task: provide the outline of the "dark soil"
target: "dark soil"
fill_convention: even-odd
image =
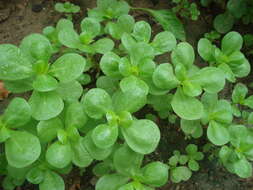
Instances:
[[[62,15],[54,11],[54,0],[0,0],[0,44],[4,43],[19,44],[23,37],[31,33],[40,33],[45,26],[54,25]],[[173,184],[170,182],[159,190],[253,190],[253,179],[241,179],[238,177],[229,173],[220,166],[216,160],[210,161],[206,159],[201,164],[201,170],[193,174],[192,178],[186,182],[177,184]],[[161,129],[162,139],[159,147],[155,153],[148,157],[148,159],[167,161],[172,154],[172,151],[177,149],[182,150],[187,145],[183,134],[178,131],[178,127],[168,125],[167,122],[162,121],[158,123]],[[204,10],[201,14],[200,18],[197,22],[183,20],[187,35],[187,41],[195,47],[199,38],[201,38],[205,32],[209,31],[212,27],[212,12],[209,10]],[[82,176],[80,170],[76,168],[68,176],[64,176],[67,190],[93,190],[97,179],[93,177],[91,170],[90,166]],[[134,7],[144,7],[162,9],[169,8],[169,1],[161,0],[132,0]],[[75,0],[74,3],[81,5],[83,11],[80,15],[75,15],[74,20],[79,21],[85,14],[86,9],[94,7],[96,5],[95,0]],[[147,15],[140,12],[135,12],[133,13],[137,20],[144,19],[150,22],[154,27],[154,33],[162,29],[150,18]],[[2,113],[7,104],[15,96],[11,94],[8,98],[0,102],[0,113]],[[17,188],[17,190],[35,190],[39,187],[28,184],[26,184],[22,187]],[[158,58],[156,62],[160,63],[170,61],[167,55]],[[236,26],[239,31],[246,31],[244,27],[241,28]],[[27,94],[21,96],[28,98]],[[251,30],[247,27],[246,32]],[[244,82],[252,81],[247,79]],[[198,64],[201,62],[197,59]],[[143,112],[147,112],[146,108]]]

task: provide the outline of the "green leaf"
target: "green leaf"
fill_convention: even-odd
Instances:
[[[183,93],[188,96],[193,97],[198,96],[202,93],[202,89],[199,83],[198,83],[199,81],[198,80],[194,81],[190,79],[189,81],[187,80],[183,81],[182,85],[183,87]]]
[[[14,93],[21,93],[29,91],[33,89],[32,84],[34,80],[34,78],[27,78],[25,79],[18,80],[12,81],[4,81],[4,85],[7,90]]]
[[[17,187],[16,186],[13,181],[13,179],[9,176],[7,176],[3,179],[2,186],[4,189],[5,190],[13,190]]]
[[[123,175],[128,176],[134,176],[138,173],[142,163],[144,156],[141,154],[137,153],[130,149],[127,145],[123,145],[123,146],[116,150],[113,156],[113,161],[114,167],[115,167],[117,172]]]
[[[72,154],[72,162],[77,166],[82,168],[85,167],[89,166],[92,162],[93,160],[92,158],[84,146],[82,142],[82,138],[81,137],[78,141],[71,144],[71,148],[73,153]]]
[[[210,141],[214,144],[218,146],[224,145],[225,144],[229,142],[230,138],[229,132],[228,129],[221,124],[214,121],[211,121],[209,124],[207,131],[207,136]]]
[[[86,123],[88,119],[86,114],[81,103],[76,101],[76,102],[71,103],[67,108],[65,115],[65,126],[68,127],[75,127],[79,129],[83,127]]]
[[[184,119],[189,120],[196,120],[201,118],[203,114],[203,106],[201,102],[197,99],[193,97],[186,96],[183,92],[181,88],[178,88],[174,96],[173,97],[171,104],[174,111],[178,116]],[[186,108],[188,109],[185,109]]]
[[[194,161],[196,160],[191,159],[188,163],[188,167],[193,171],[198,171],[199,170],[199,166],[198,162]]]
[[[87,17],[85,18],[81,21],[81,27],[82,33],[83,31],[86,35],[87,34],[91,35],[91,38],[93,38],[100,34],[101,26],[97,19]]]
[[[147,99],[145,94],[145,96],[140,96],[140,94],[136,94],[131,91],[130,91],[123,93],[122,91],[118,90],[118,91],[114,93],[112,98],[113,100],[113,106],[114,110],[118,112],[123,111],[127,111],[131,113],[137,112],[139,110],[147,103]],[[143,89],[138,89],[138,92],[144,93]]]
[[[114,47],[114,43],[111,39],[107,38],[104,38],[100,39],[94,43],[92,44],[92,48],[93,48],[95,52],[102,54],[104,54],[111,51],[111,49],[112,51]]]
[[[210,113],[210,118],[218,122],[224,123],[226,124],[230,124],[232,122],[233,118],[232,112],[232,108],[230,104],[227,100],[219,100],[216,105],[211,114]]]
[[[247,6],[247,2],[246,2],[242,0],[229,0],[227,3],[227,8],[232,15],[237,18],[241,18],[244,14],[247,14],[247,10],[248,10]]]
[[[74,26],[73,22],[67,19],[62,19],[64,18],[60,19],[57,23],[56,27],[57,31],[59,31],[65,28],[72,28],[73,30]]]
[[[122,128],[123,135],[129,147],[136,152],[142,154],[148,154],[154,151],[155,149],[158,145],[160,138],[160,133],[159,129],[155,123],[149,120],[141,119],[143,120],[137,120],[132,123],[132,125],[127,128]]]
[[[129,15],[123,15],[118,18],[117,23],[114,23],[110,22],[106,25],[106,29],[110,35],[114,38],[119,40],[125,32],[130,34],[132,32],[135,22],[133,17]]]
[[[189,134],[195,138],[198,138],[202,136],[203,134],[203,129],[201,125],[199,120],[187,120],[181,119],[180,122],[180,126],[182,130],[185,134]]]
[[[21,41],[20,48],[20,50],[25,54],[32,64],[38,60],[49,61],[50,58],[53,52],[53,49],[51,44],[49,40],[44,36],[40,34],[31,34],[27,36]]]
[[[111,126],[104,124],[99,124],[92,132],[92,139],[95,145],[100,148],[105,149],[106,149],[113,146],[116,141],[118,137],[118,126]]]
[[[42,75],[38,75],[34,81],[33,80],[33,85],[32,85],[34,89],[34,90],[42,92],[52,91],[56,89],[58,87],[58,83],[56,79],[49,75],[44,74]]]
[[[10,138],[11,134],[10,135],[11,131],[11,130],[6,128],[5,126],[1,126],[0,131],[0,141],[1,143],[4,142],[9,138]]]
[[[96,184],[95,190],[118,190],[120,187],[128,182],[129,178],[121,175],[119,174],[108,174],[110,175],[106,175],[100,178]]]
[[[112,95],[118,88],[118,80],[112,77],[106,76],[101,76],[96,80],[96,84],[97,88],[100,88],[104,90],[109,94]]]
[[[51,144],[48,148],[46,152],[46,160],[53,166],[57,168],[64,168],[68,165],[69,165],[72,159],[72,153],[71,146],[68,144],[62,144],[58,141],[54,142],[56,143]]]
[[[237,175],[242,178],[248,178],[252,176],[252,166],[250,162],[248,162],[246,158],[243,158],[233,164],[234,166],[234,170]]]
[[[197,146],[193,144],[188,144],[190,145],[187,145],[186,149],[185,149],[187,153],[187,154],[192,155],[194,155],[197,151],[198,147]]]
[[[83,73],[86,63],[86,62],[85,58],[78,54],[74,53],[69,53],[65,54],[56,60],[52,65],[50,69],[50,73],[51,73],[62,82],[66,83],[76,79]]]
[[[245,126],[241,125],[231,125],[230,127],[229,125],[230,140],[231,144],[235,147],[239,149],[240,149],[241,153],[243,148],[244,147],[242,147],[247,140],[249,135],[249,132]]]
[[[223,71],[225,76],[227,80],[234,83],[236,81],[235,76],[232,70],[227,64],[223,63],[224,64],[221,64],[217,67]]]
[[[25,99],[16,97],[17,98],[12,99],[12,100],[5,111],[3,117],[3,122],[10,128],[17,128],[24,125],[31,120],[31,109],[29,105],[26,101]]]
[[[111,98],[107,92],[105,90],[97,88],[94,88],[90,90],[83,96],[82,102],[84,106],[84,108],[88,116],[95,119],[99,119],[103,117],[107,111],[111,110],[112,106],[112,102]]]
[[[248,117],[247,120],[247,121],[249,125],[253,125],[253,112],[251,112]]]
[[[39,189],[42,190],[63,190],[65,189],[65,185],[63,180],[59,175],[54,172],[48,170],[45,174],[45,176],[43,182],[39,184]]]
[[[58,34],[58,38],[60,42],[60,43],[69,48],[80,48],[78,47],[82,46],[81,42],[79,38],[79,36],[76,31],[75,31],[73,27],[67,27],[63,26],[65,27],[61,27],[61,29],[60,29]]]
[[[141,79],[142,77],[143,81],[146,77],[147,78],[151,77],[155,69],[156,65],[154,61],[152,59],[146,58],[147,59],[142,59],[138,64],[139,75]]]
[[[21,53],[20,49],[13,45],[7,44],[2,44],[4,45],[0,45],[0,79],[3,80],[10,80],[10,81],[23,79],[28,78],[32,75],[32,66],[28,59]]]
[[[216,16],[213,23],[214,27],[218,32],[223,34],[231,30],[234,24],[234,17],[228,12],[223,13],[225,14],[220,14]]]
[[[195,75],[197,76],[193,76],[193,80],[194,80],[199,83],[204,90],[209,93],[217,93],[223,89],[225,85],[225,77],[223,72],[221,69],[214,67],[206,67],[202,69]],[[208,77],[208,78],[206,77],[207,75]]]
[[[145,21],[139,21],[135,23],[132,35],[136,40],[140,42],[144,42],[148,43],[150,41],[151,35],[151,26]]]
[[[174,168],[171,171],[171,179],[174,183],[178,183],[182,181],[186,181],[190,178],[192,174],[191,169],[190,171],[187,167],[183,166],[178,167]]]
[[[152,77],[154,83],[158,88],[170,90],[178,86],[179,84],[179,82],[175,76],[173,70],[173,66],[172,68],[171,64],[165,63],[163,64],[158,65],[155,70]]]
[[[195,56],[193,48],[189,43],[185,42],[180,42],[172,52],[171,57],[173,65],[182,64],[187,68],[188,68],[193,65],[195,58]]]
[[[81,142],[88,152],[92,158],[96,159],[97,160],[103,160],[105,159],[111,154],[112,150],[113,147],[108,148],[106,149],[102,149],[96,146],[93,141],[92,138],[92,132],[89,132],[83,139],[82,137],[82,142]]]
[[[52,119],[44,121],[40,121],[37,126],[37,131],[40,141],[44,143],[47,143],[53,140],[57,137],[57,134],[58,130],[63,129],[64,126],[61,120],[57,117]]]
[[[231,69],[233,72],[235,76],[240,78],[245,77],[249,74],[251,69],[251,65],[250,65],[248,60],[246,58],[244,59],[243,59],[241,64],[237,65],[233,65],[233,67],[231,67]]]
[[[129,13],[130,7],[127,2],[123,1],[113,1],[113,3],[109,5],[109,9],[107,9],[107,10],[111,16],[113,18],[117,18],[122,15],[127,15]]]
[[[10,165],[17,168],[22,168],[28,166],[34,162],[39,158],[41,152],[41,148],[39,140],[37,137],[27,132],[23,131],[13,131],[10,138],[5,142],[5,151],[7,160]]]
[[[99,177],[110,173],[111,169],[111,167],[109,163],[105,162],[101,162],[97,164],[93,167],[92,171],[93,173],[93,174]]]
[[[106,52],[102,57],[99,64],[101,69],[105,75],[110,76],[117,77],[121,76],[120,72],[119,71],[120,57],[116,54],[112,52]]]
[[[144,9],[144,11],[146,11],[150,13],[155,19],[158,23],[162,25],[163,29],[169,31],[173,33],[177,39],[184,41],[186,37],[185,36],[185,31],[182,23],[181,22],[173,12],[169,10],[160,10]]]
[[[137,96],[142,97],[147,95],[149,90],[149,89],[146,83],[140,79],[134,76],[129,76],[131,77],[126,77],[121,80],[120,83],[120,89],[121,89],[123,93],[127,93],[129,94],[131,93]]]
[[[153,47],[151,45],[144,42],[138,42],[133,45],[129,51],[130,56],[131,60],[131,63],[134,65],[138,65],[143,59],[148,58],[153,59],[155,55]]]
[[[127,184],[122,186],[117,190],[134,190],[135,188],[133,184],[134,183],[129,183]],[[150,190],[149,188],[148,190]],[[145,188],[145,190],[146,190],[146,189]]]
[[[127,33],[123,33],[122,37],[121,38],[121,42],[124,48],[129,52],[130,52],[132,48],[136,45],[136,42],[131,35]]]
[[[169,164],[171,166],[177,166],[177,165],[179,161],[179,156],[175,155],[173,157],[172,155],[169,159],[168,165]]]
[[[150,185],[153,187],[160,187],[166,184],[168,180],[168,171],[169,167],[161,162],[153,162],[146,165],[146,166],[141,169],[142,175],[143,175],[142,182],[146,184]]]
[[[243,103],[244,100],[248,92],[248,88],[246,87],[247,86],[241,83],[237,83],[234,88],[234,89],[232,93],[232,97],[233,103],[239,103],[239,104]]]
[[[38,167],[36,167],[32,168],[26,175],[26,178],[30,183],[35,184],[40,184],[44,179],[44,171],[42,170]]]
[[[214,56],[215,50],[215,48],[209,40],[205,38],[201,38],[198,42],[198,52],[200,55],[205,61],[209,61],[210,62],[215,60]]]
[[[167,31],[163,31],[165,32],[161,32],[156,35],[151,44],[155,51],[156,56],[157,55],[160,55],[167,52],[172,51],[176,46],[177,42],[175,37],[172,32]]]
[[[233,32],[235,31],[231,32],[230,32],[225,35],[222,40],[221,44],[221,48],[222,52],[226,54],[226,55],[230,55],[232,53],[236,51],[240,51],[240,50],[242,47],[243,43],[243,39],[241,35],[237,32]]]
[[[67,83],[60,82],[58,88],[56,90],[57,94],[64,100],[69,102],[76,101],[82,96],[83,92],[83,88],[81,84],[78,81],[74,80],[76,81],[65,82]]]
[[[60,114],[63,109],[64,105],[63,101],[57,93],[53,91],[49,92],[40,92],[34,91],[32,95],[29,100],[29,103],[31,107],[32,113],[32,117],[36,119],[37,120],[47,120],[55,117]]]

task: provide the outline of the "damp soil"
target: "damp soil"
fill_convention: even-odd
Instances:
[[[56,1],[52,0],[0,0],[0,44],[5,43],[9,43],[18,45],[25,36],[31,33],[41,33],[44,26],[54,25],[63,15],[54,11],[54,5]],[[219,164],[217,160],[211,160],[206,159],[200,163],[201,167],[200,171],[194,173],[190,180],[177,184],[173,184],[170,182],[158,190],[253,190],[253,178],[246,179],[242,179],[228,172]],[[178,130],[179,122],[172,126],[165,121],[156,121],[160,128],[162,136],[160,144],[156,152],[148,156],[146,160],[160,160],[166,162],[174,150],[178,149],[183,151],[187,143],[205,144],[205,138],[195,141],[186,141],[183,133]],[[198,21],[182,20],[184,24],[187,36],[187,41],[196,47],[198,39],[202,37],[204,33],[210,31],[212,24],[213,15],[220,12],[215,6],[209,9],[201,10],[201,15]],[[66,186],[66,190],[95,190],[94,185],[97,180],[92,174],[92,166],[86,168],[85,174],[76,167],[69,175],[63,176]],[[131,0],[133,6],[138,7],[142,7],[158,9],[166,9],[170,6],[167,0]],[[96,0],[73,0],[73,2],[81,6],[82,10],[80,14],[74,16],[74,21],[77,23],[85,16],[87,8],[92,8],[96,6]],[[143,13],[138,11],[132,13],[138,21],[143,19],[149,22],[153,27],[153,33],[159,32],[162,28],[153,21],[150,17]],[[14,96],[10,94],[8,98],[0,101],[0,115]],[[24,184],[22,187],[18,187],[17,190],[37,190],[39,187],[29,184]],[[245,33],[253,30],[252,26],[248,27],[236,25],[236,30]],[[156,61],[159,63],[169,62],[169,55],[158,56]],[[149,108],[145,108],[137,115],[141,118],[145,113],[152,112]],[[232,93],[229,85],[223,94],[224,98]],[[249,77],[242,81],[246,83],[252,82],[253,79]],[[27,99],[30,95],[26,93],[18,95]],[[197,56],[197,63],[199,66],[204,65]]]

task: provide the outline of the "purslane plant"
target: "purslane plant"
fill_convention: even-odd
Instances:
[[[72,14],[80,12],[80,7],[77,5],[73,4],[69,2],[61,3],[60,4],[59,2],[55,4],[55,7],[54,7],[57,12],[64,13],[66,15],[67,19],[72,20],[73,16]]]
[[[168,163],[169,167],[171,167],[170,173],[170,177],[171,179],[174,183],[178,183],[181,181],[186,181],[191,177],[192,173],[192,171],[198,171],[199,169],[199,165],[197,161],[199,161],[203,159],[204,158],[204,154],[202,152],[198,152],[198,148],[197,146],[193,144],[189,144],[185,149],[187,154],[185,155],[180,153],[180,151],[176,150],[173,152],[173,156],[170,157]]]
[[[250,70],[249,62],[240,51],[242,44],[242,37],[236,32],[229,33],[223,38],[221,51],[206,39],[201,39],[198,48],[199,53],[204,60],[210,62],[210,66],[200,68],[194,64],[196,55],[192,46],[186,42],[178,43],[173,33],[168,31],[161,32],[152,37],[152,29],[149,23],[144,21],[135,22],[134,18],[128,14],[130,8],[126,2],[113,0],[97,0],[98,7],[89,11],[88,17],[81,21],[81,34],[77,33],[72,22],[66,19],[61,19],[56,26],[45,28],[42,34],[32,34],[24,38],[18,47],[8,44],[0,45],[0,79],[4,81],[7,89],[14,93],[32,92],[27,100],[20,98],[14,98],[0,118],[0,141],[6,147],[0,156],[0,174],[4,175],[3,188],[9,190],[21,185],[27,180],[31,183],[39,185],[40,190],[64,190],[64,182],[60,175],[69,173],[74,165],[82,169],[97,161],[92,173],[99,177],[95,190],[151,190],[165,185],[169,177],[176,182],[189,179],[191,173],[175,163],[170,166],[159,161],[143,162],[145,156],[155,151],[159,143],[161,134],[155,120],[137,118],[136,113],[148,104],[161,118],[174,122],[180,119],[180,127],[187,137],[199,138],[206,132],[208,140],[220,150],[219,159],[229,171],[243,177],[249,177],[252,170],[248,160],[252,160],[252,131],[248,128],[233,122],[234,107],[238,104],[245,105],[251,108],[251,96],[245,99],[247,91],[243,85],[239,84],[235,86],[231,101],[219,98],[218,94],[225,87],[225,79],[234,82],[236,77],[246,76]],[[194,171],[199,168],[197,161],[203,157],[195,145],[188,145],[186,149],[187,155],[181,163],[188,163],[189,168]],[[156,63],[156,57],[165,53],[170,53],[171,62],[161,63]],[[95,73],[95,85],[85,86],[92,80],[88,73],[91,69]],[[250,124],[252,115],[247,117]],[[236,112],[246,113],[241,110]]]

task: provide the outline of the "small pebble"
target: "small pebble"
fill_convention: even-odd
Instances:
[[[37,13],[42,11],[43,8],[42,4],[35,4],[33,5],[32,6],[32,11]]]

